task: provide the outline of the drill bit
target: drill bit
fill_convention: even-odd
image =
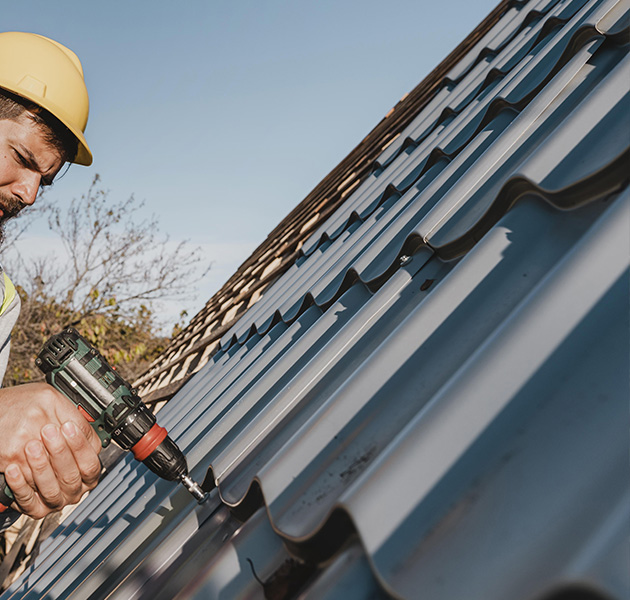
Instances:
[[[204,502],[207,497],[207,493],[202,490],[202,489],[191,477],[184,473],[180,477],[181,482],[184,486],[198,502],[200,504]]]

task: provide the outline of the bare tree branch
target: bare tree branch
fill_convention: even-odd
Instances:
[[[169,300],[190,301],[194,294],[195,286],[210,268],[200,248],[191,248],[188,242],[172,243],[167,235],[161,235],[156,217],[141,218],[144,203],[132,196],[124,201],[110,202],[108,191],[101,188],[98,174],[80,200],[75,199],[65,208],[54,206],[40,197],[37,210],[31,210],[6,232],[8,241],[1,254],[16,281],[21,282],[22,313],[12,340],[13,382],[28,380],[38,374],[31,372],[32,359],[48,336],[69,323],[75,324],[106,352],[114,352],[112,360],[135,361],[151,346],[151,340],[163,340],[156,332],[163,323],[158,323],[155,314],[155,302]],[[65,254],[59,257],[50,252],[27,258],[19,254],[17,242],[34,222],[46,218],[50,230],[57,234]]]

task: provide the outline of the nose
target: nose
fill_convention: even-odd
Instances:
[[[24,170],[16,180],[11,187],[11,192],[21,200],[25,205],[32,205],[36,200],[41,181],[41,176],[36,172],[28,170]]]

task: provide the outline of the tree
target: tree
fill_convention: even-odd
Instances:
[[[33,362],[45,340],[68,325],[73,325],[99,349],[111,364],[116,365],[123,376],[131,380],[138,376],[164,348],[167,340],[160,332],[165,324],[156,319],[155,302],[167,300],[190,301],[196,283],[210,267],[202,268],[203,257],[199,248],[191,248],[187,242],[172,244],[167,236],[160,235],[157,218],[141,218],[143,203],[132,197],[124,201],[110,203],[108,192],[100,187],[98,174],[80,200],[75,199],[64,209],[48,203],[45,195],[7,230],[3,261],[15,281],[22,301],[21,315],[12,335],[12,349],[4,386],[42,379]],[[58,235],[63,245],[65,256],[59,257],[51,253],[27,258],[20,254],[18,240],[32,223],[42,218],[47,219],[49,228]]]

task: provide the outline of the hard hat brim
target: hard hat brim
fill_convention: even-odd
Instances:
[[[82,132],[62,118],[57,117],[76,139],[78,143],[76,156],[68,162],[90,167],[93,161],[93,156],[85,138]],[[10,92],[26,99],[43,108],[54,115],[54,108],[53,110],[40,98],[35,95],[30,95],[25,90],[17,89],[9,83],[4,81],[0,78],[0,88],[6,89]]]

